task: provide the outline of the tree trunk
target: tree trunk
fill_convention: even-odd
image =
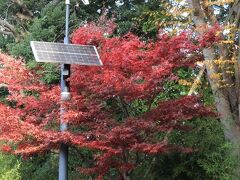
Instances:
[[[126,171],[125,173],[121,174],[123,175],[123,179],[126,180],[130,180],[130,177]]]
[[[239,146],[240,138],[240,134],[239,127],[234,118],[229,100],[230,99],[226,96],[228,95],[224,93],[224,91],[219,88],[214,80],[211,78],[213,74],[216,74],[217,72],[215,69],[215,65],[213,61],[215,58],[215,53],[213,48],[203,49],[203,53],[205,61],[207,61],[206,66],[208,79],[213,93],[214,95],[217,111],[218,111],[221,122],[223,124],[225,137],[229,140],[235,143]]]
[[[221,69],[213,62],[220,57],[223,61],[232,58],[228,55],[234,55],[229,52],[231,46],[224,46],[220,44],[216,47],[211,47],[203,49],[203,54],[206,67],[208,80],[210,84],[214,97],[216,105],[220,120],[223,125],[225,137],[232,143],[233,147],[233,154],[236,158],[240,158],[240,122],[239,116],[240,108],[239,102],[240,98],[240,94],[238,88],[240,87],[238,66],[235,67],[235,74],[237,78],[234,79],[226,73],[224,69]],[[216,18],[211,12],[211,8],[204,6],[204,3],[200,3],[200,0],[192,0],[188,2],[190,6],[193,10],[192,15],[192,19],[195,25],[196,25],[196,29],[199,34],[203,34],[207,29],[209,25],[216,23]],[[215,74],[221,73],[225,83],[230,85],[234,84],[234,86],[224,87],[220,87],[216,79],[213,78]],[[240,165],[236,168],[235,173],[240,176]],[[238,2],[239,4],[238,0],[234,3],[238,8]],[[240,60],[240,52],[237,60]]]
[[[15,41],[15,42],[19,42],[19,41],[21,37],[21,36],[17,31],[15,26],[11,24],[6,20],[4,20],[0,19],[0,29],[1,27],[0,32],[2,34],[9,35],[13,37],[14,37]]]

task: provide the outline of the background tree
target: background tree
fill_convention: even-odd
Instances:
[[[7,155],[3,153],[0,153],[0,162],[1,168],[0,173],[0,178],[6,180],[15,179],[17,180],[21,179],[20,172],[19,173],[20,167],[20,163],[17,159],[17,158],[12,155]]]
[[[39,41],[62,42],[64,37],[65,17],[65,6],[63,1],[56,0],[52,1],[43,1],[39,2],[20,0],[22,1],[10,1],[2,0],[0,8],[0,17],[2,24],[1,28],[3,32],[0,32],[0,47],[3,51],[7,52],[16,57],[23,57],[27,63],[28,68],[32,68],[36,65],[30,48],[29,41],[34,40]],[[71,32],[79,26],[84,24],[89,21],[96,20],[101,16],[113,17],[118,26],[114,35],[122,35],[127,33],[130,31],[135,34],[148,38],[150,37],[155,38],[160,26],[158,23],[159,21],[164,22],[173,20],[172,16],[166,13],[165,9],[172,6],[166,2],[164,4],[154,1],[145,2],[144,0],[124,1],[117,1],[113,0],[111,1],[95,1],[91,2],[91,6],[84,6],[81,1],[72,1],[71,15],[70,20],[70,30]],[[41,66],[45,70],[38,73],[43,73],[43,80],[47,83],[57,83],[59,79],[59,67],[51,64],[45,64]],[[10,29],[5,25],[9,23]]]
[[[71,78],[73,98],[68,107],[68,112],[65,117],[70,126],[68,132],[56,132],[58,115],[58,89],[54,87],[48,87],[41,83],[36,75],[23,67],[23,64],[3,55],[0,60],[3,65],[0,73],[5,75],[2,83],[7,85],[9,93],[8,100],[14,102],[12,107],[2,104],[0,109],[2,114],[1,119],[1,140],[18,143],[11,149],[7,146],[3,147],[5,151],[11,151],[28,156],[34,153],[39,153],[58,148],[59,144],[63,142],[69,145],[92,150],[92,156],[88,161],[92,160],[88,167],[81,169],[86,173],[96,173],[100,179],[113,168],[123,179],[129,179],[132,171],[146,158],[146,154],[152,154],[165,153],[173,151],[188,152],[193,150],[183,146],[168,143],[168,136],[171,131],[184,129],[183,121],[189,120],[195,117],[214,115],[211,111],[202,106],[195,97],[183,97],[176,100],[158,101],[158,95],[162,91],[164,82],[174,80],[173,69],[183,66],[188,66],[200,58],[197,54],[199,48],[189,40],[187,34],[183,33],[175,37],[162,36],[157,42],[147,44],[139,40],[137,36],[130,34],[122,37],[104,38],[104,33],[111,33],[113,25],[109,21],[109,29],[91,24],[76,31],[73,36],[73,43],[96,44],[100,49],[104,67],[75,67]],[[139,101],[143,101],[142,107],[138,106],[138,111],[133,105]],[[196,54],[190,58],[185,57],[190,54]],[[169,54],[164,49],[168,48]],[[121,112],[121,117],[116,115]]]
[[[214,96],[217,110],[218,110],[220,119],[224,127],[225,136],[235,145],[235,153],[239,155],[239,136],[240,138],[239,129],[239,61],[239,26],[240,6],[239,1],[232,1],[228,3],[221,1],[216,1],[212,2],[204,1],[194,0],[188,2],[189,7],[192,8],[192,20],[196,27],[196,32],[200,34],[204,34],[212,28],[218,23],[223,28],[217,32],[222,38],[213,45],[207,43],[209,37],[205,36],[205,48],[203,49],[204,61],[206,65],[208,79],[210,83]]]
[[[214,120],[208,121],[194,120],[191,126],[195,127],[193,132],[190,132],[185,136],[180,129],[176,129],[168,137],[169,144],[174,144],[179,143],[178,146],[190,146],[195,147],[195,143],[200,145],[196,148],[200,150],[190,155],[185,155],[181,153],[175,153],[162,156],[149,155],[145,157],[141,156],[141,165],[137,166],[131,174],[132,178],[142,177],[149,179],[150,176],[154,178],[160,178],[181,179],[202,177],[204,179],[227,177],[231,179],[231,168],[233,165],[233,161],[228,155],[229,146],[224,140],[221,132],[222,130],[218,122]],[[34,68],[42,79],[48,83],[58,82],[58,68],[48,64],[41,67],[35,65],[29,45],[30,40],[56,41],[61,42],[63,38],[64,24],[64,20],[58,17],[64,18],[65,11],[63,2],[56,1],[46,2],[22,1],[25,5],[33,14],[35,18],[26,20],[21,20],[16,17],[16,13],[21,12],[20,5],[13,1],[4,1],[1,4],[3,8],[1,16],[5,18],[5,13],[8,12],[7,20],[14,25],[20,35],[20,39],[17,44],[11,34],[2,36],[0,42],[2,50],[10,52],[14,56],[20,56],[24,57],[28,67]],[[175,12],[172,11],[173,6],[167,7],[157,1],[149,1],[146,3],[142,1],[131,1],[131,3],[125,2],[121,6],[117,6],[114,1],[95,1],[94,5],[77,8],[77,3],[75,9],[72,7],[71,26],[72,30],[90,20],[98,18],[101,14],[105,14],[105,16],[114,17],[118,25],[114,35],[124,34],[130,31],[147,39],[150,37],[155,38],[160,27],[169,27],[168,30],[174,29],[179,29],[180,23],[176,21],[170,22],[175,19],[170,15],[163,11],[168,10],[174,14],[177,12],[179,6],[175,6]],[[36,179],[37,175],[45,173],[45,178],[50,179],[56,176],[57,166],[57,159],[54,151],[44,156],[37,156],[21,163],[20,171],[22,178]],[[189,89],[185,85],[177,83],[182,79],[192,81],[192,75],[196,74],[198,70],[186,68],[174,68],[174,73],[180,80],[176,81],[167,81],[162,84],[163,92],[161,90],[151,108],[155,108],[159,100],[166,100],[178,98],[187,93]],[[39,86],[39,80],[34,78],[30,82],[35,82],[36,88],[30,87],[21,91],[20,96],[16,92],[16,98],[6,100],[8,92],[5,84],[1,84],[2,95],[0,99],[15,108],[17,99],[20,105],[19,110],[23,107],[20,102],[25,103],[30,99],[22,100],[20,97],[32,97],[38,98],[46,87],[41,82]],[[78,177],[85,178],[73,169],[78,166],[89,167],[93,164],[92,151],[71,147],[70,150],[74,157],[78,157],[78,161],[70,160],[70,177]],[[114,112],[114,118],[123,123],[127,118],[126,112],[118,98],[110,98],[109,100],[103,99],[110,112]],[[131,117],[141,117],[148,108],[148,103],[143,98],[134,102],[128,101],[123,103],[127,108]],[[212,96],[209,89],[200,89],[200,93],[203,97],[201,102],[205,104],[211,104],[212,100],[208,95]],[[90,139],[94,138],[91,134],[87,134],[86,126],[79,128],[73,125],[73,129],[74,133],[81,132],[85,132]],[[50,120],[47,124],[47,128],[58,129],[58,125]],[[115,169],[110,169],[108,176],[115,177],[117,173]],[[17,91],[23,87],[21,83],[28,84],[23,79],[18,81],[19,86]],[[99,36],[91,41],[97,44],[103,42],[98,40]],[[56,94],[56,89],[52,89],[52,84],[46,88]],[[39,123],[41,118],[54,119],[54,116],[48,115],[40,118]],[[44,103],[49,97],[44,98],[45,94],[41,94]],[[13,3],[6,12],[5,10],[9,3]],[[169,164],[165,171],[161,171],[166,164]],[[26,139],[30,144],[32,135]],[[220,8],[224,19],[224,8]],[[19,79],[20,76],[13,76],[12,79]],[[203,134],[205,134],[206,141],[202,141]],[[39,90],[37,86],[45,88]],[[78,2],[80,7],[82,7],[81,2]],[[34,108],[30,114],[36,111]],[[40,74],[47,74],[44,77]],[[123,78],[127,75],[123,73]],[[47,110],[40,109],[48,113]],[[31,118],[40,114],[35,114]],[[99,153],[102,151],[95,151],[94,152]],[[217,166],[221,162],[221,167]],[[212,129],[211,133],[207,130]],[[164,22],[164,25],[158,22]],[[129,59],[127,56],[123,59]],[[28,75],[28,69],[25,74]],[[28,171],[28,177],[25,176]],[[210,151],[205,147],[209,147]],[[181,8],[179,13],[182,13]],[[83,84],[80,84],[81,89]],[[191,9],[185,11],[191,11]]]

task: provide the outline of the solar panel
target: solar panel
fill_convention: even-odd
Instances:
[[[34,55],[35,58],[37,62],[49,62],[67,64],[93,65],[99,66],[103,65],[102,64],[97,51],[96,46],[84,45],[64,44],[60,43],[43,42],[37,41],[31,41],[31,45]]]

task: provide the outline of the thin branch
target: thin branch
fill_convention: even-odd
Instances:
[[[200,83],[201,77],[203,76],[205,69],[205,65],[203,65],[200,70],[196,78],[195,79],[193,84],[188,93],[188,96],[191,96],[195,91]]]
[[[14,34],[12,32],[0,30],[0,34],[4,34],[9,36],[13,36],[14,38]]]
[[[15,27],[5,20],[0,19],[0,25],[4,26],[3,27],[8,29],[12,32],[13,32],[14,35],[16,32]]]
[[[148,110],[146,111],[150,111],[152,107],[152,105],[156,96],[152,96],[152,98],[150,98],[148,105]]]
[[[149,167],[146,172],[143,179],[145,179],[150,172],[154,163],[156,162],[156,157],[153,157],[153,158],[150,163],[149,166]],[[173,127],[169,128],[169,129],[166,134],[165,137],[164,137],[162,142],[165,142],[163,143],[167,142],[170,134],[173,130]],[[174,124],[178,123],[176,122],[178,121],[174,121]]]
[[[21,36],[17,31],[16,32],[15,26],[14,26],[7,21],[2,19],[0,19],[0,27],[2,27],[1,32],[0,30],[0,34],[3,33],[1,34],[9,35],[13,36],[16,42],[18,42],[20,40]]]
[[[10,4],[9,4],[6,10],[5,20],[6,19],[8,18],[8,14],[9,8],[14,4],[12,3]]]
[[[130,115],[128,111],[127,104],[123,99],[121,96],[119,97],[120,103],[124,112],[126,116],[127,117],[131,116]]]
[[[228,23],[231,19],[235,9],[235,6],[238,4],[239,0],[236,0],[236,1],[233,5],[229,11],[229,13],[227,18],[225,22],[225,26],[227,22]]]
[[[235,19],[236,28],[238,28],[239,30],[240,26],[240,10],[239,8]],[[239,3],[239,7],[240,9],[240,5]],[[239,33],[238,32],[238,34],[239,34]]]

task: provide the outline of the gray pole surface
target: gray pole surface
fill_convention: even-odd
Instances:
[[[66,124],[63,120],[63,117],[65,110],[63,106],[64,101],[66,101],[70,100],[71,96],[70,95],[70,89],[69,82],[66,81],[66,79],[70,77],[70,64],[62,64],[61,67],[61,100],[60,119],[60,131],[62,131],[62,132],[67,130],[67,122]],[[62,143],[60,146],[59,163],[59,180],[67,180],[68,178],[68,148],[66,144]],[[69,30],[69,25],[70,5],[70,0],[66,0],[66,24],[65,33],[64,44],[69,44],[69,34],[68,36]]]

